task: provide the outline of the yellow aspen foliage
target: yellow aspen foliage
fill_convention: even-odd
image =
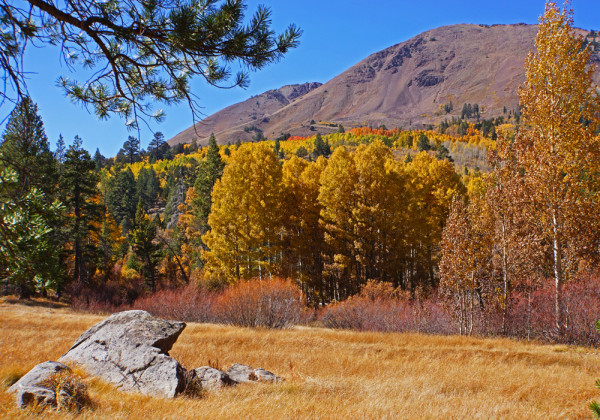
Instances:
[[[322,259],[324,240],[324,231],[319,223],[321,206],[318,200],[321,174],[327,165],[327,160],[321,156],[316,162],[309,162],[294,156],[283,163],[283,182],[285,190],[285,233],[281,269],[284,276],[295,279],[300,285],[310,304],[325,303],[324,298],[322,275],[323,264]]]
[[[208,221],[211,228],[202,238],[209,250],[202,253],[205,263],[205,271],[208,277],[217,277],[227,281],[233,281],[246,278],[271,276],[277,268],[281,252],[283,217],[283,188],[281,167],[272,149],[265,145],[244,144],[232,154],[220,180],[214,186],[212,196],[212,206]]]
[[[404,266],[403,262],[406,250],[408,218],[408,205],[411,198],[405,173],[398,162],[394,160],[391,149],[378,140],[367,146],[359,146],[354,156],[357,176],[356,191],[356,206],[352,213],[356,224],[355,254],[359,270],[358,274],[361,286],[369,280],[376,279],[385,282],[393,282],[396,287],[400,285]]]
[[[581,258],[597,259],[598,247],[599,218],[597,174],[600,167],[600,143],[594,132],[597,126],[598,98],[592,79],[594,68],[590,64],[590,51],[584,47],[582,38],[574,33],[572,26],[572,11],[559,9],[552,0],[546,3],[545,14],[541,17],[535,42],[535,52],[531,52],[526,61],[526,82],[519,92],[522,111],[522,125],[516,137],[515,146],[518,162],[523,171],[528,194],[525,200],[535,214],[536,228],[540,235],[538,241],[549,244],[549,273],[555,281],[555,327],[559,335],[564,327],[561,300],[562,285],[576,269]]]
[[[412,197],[410,209],[410,237],[409,241],[411,245],[409,267],[407,275],[411,283],[430,287],[434,287],[436,278],[435,268],[438,264],[442,232],[449,214],[451,203],[455,195],[463,195],[467,192],[451,162],[444,160],[438,160],[425,152],[421,152],[406,166],[411,184]]]
[[[321,220],[325,235],[325,241],[328,247],[327,258],[324,268],[324,275],[331,278],[329,295],[336,300],[357,292],[361,288],[354,282],[350,281],[357,261],[354,257],[355,223],[353,217],[353,211],[356,206],[356,185],[358,177],[355,165],[350,152],[346,147],[342,146],[335,149],[322,175],[318,199],[322,207],[321,214]]]
[[[368,146],[360,145],[353,154],[346,147],[340,147],[335,150],[321,176],[321,185],[318,198],[321,205],[321,221],[325,234],[326,249],[323,275],[328,279],[330,297],[337,300],[359,292],[362,286],[370,280],[391,281],[397,286],[404,285],[403,276],[406,268],[404,262],[406,258],[409,227],[410,204],[412,196],[403,166],[394,160],[391,150],[378,140]]]

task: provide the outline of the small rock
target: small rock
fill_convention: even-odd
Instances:
[[[22,409],[29,405],[33,405],[53,407],[57,407],[56,393],[49,389],[38,386],[21,386],[16,394],[16,403],[18,407]]]
[[[47,361],[37,365],[21,378],[6,391],[9,393],[16,393],[20,388],[33,386],[37,386],[51,376],[51,375],[65,370],[69,372],[72,370],[69,367],[61,363],[52,361]]]
[[[227,386],[235,385],[237,382],[231,379],[228,374],[220,370],[207,366],[202,366],[204,367],[197,368],[193,370],[193,379],[201,384],[202,389],[211,390],[217,390]]]
[[[257,381],[264,382],[271,382],[275,383],[282,382],[283,378],[277,376],[271,372],[261,368],[255,369],[249,366],[235,363],[226,372],[232,380],[240,383],[257,382]]]
[[[77,363],[82,366],[91,374],[99,377],[127,391],[135,391],[150,395],[171,398],[185,390],[187,373],[175,359],[171,358],[168,353],[186,325],[182,322],[168,321],[157,318],[145,311],[134,310],[114,314],[89,329],[80,336],[69,351],[58,360]]]
[[[24,408],[29,405],[34,404],[53,407],[57,407],[57,398],[55,390],[45,386],[47,381],[54,375],[63,371],[70,373],[71,369],[67,366],[59,362],[47,361],[36,366],[13,385],[9,388],[7,392],[16,394],[16,402],[19,408]],[[64,390],[61,390],[61,399],[66,406],[74,406],[79,404],[72,396],[67,394]],[[73,399],[73,403],[67,401]]]

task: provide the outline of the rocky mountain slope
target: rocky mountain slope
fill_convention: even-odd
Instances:
[[[446,118],[459,117],[464,103],[476,103],[483,108],[482,119],[502,115],[505,109],[516,109],[518,102],[517,89],[525,81],[524,62],[529,51],[533,49],[537,26],[524,24],[506,25],[485,25],[459,24],[432,29],[409,40],[373,54],[323,85],[316,83],[282,87],[229,107],[212,115],[174,137],[168,143],[191,142],[195,136],[200,144],[205,143],[210,133],[214,132],[219,143],[251,140],[261,133],[269,139],[284,133],[295,135],[314,135],[315,130],[326,133],[336,130],[332,123],[340,123],[347,127],[365,125],[409,128],[436,124]],[[449,114],[442,108],[452,101],[453,109]]]

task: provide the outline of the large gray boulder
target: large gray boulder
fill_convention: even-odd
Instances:
[[[236,382],[240,383],[259,382],[270,382],[275,383],[282,382],[283,379],[264,369],[260,368],[253,368],[249,366],[235,363],[226,372],[229,377]]]
[[[168,353],[187,324],[182,322],[168,321],[154,317],[146,311],[134,310],[114,314],[89,329],[79,337],[69,351],[60,358],[60,362],[71,362],[83,366],[89,374],[97,376],[122,389],[160,397],[171,398],[184,391],[187,383],[187,372]]]
[[[8,389],[7,392],[16,394],[16,402],[19,408],[24,408],[29,405],[33,405],[53,407],[57,407],[57,400],[56,389],[49,386],[46,382],[57,373],[64,372],[70,373],[71,369],[67,366],[61,363],[48,361],[37,365]],[[70,398],[71,396],[64,394],[60,398]]]

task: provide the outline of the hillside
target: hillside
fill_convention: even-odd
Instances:
[[[315,83],[288,87],[268,92],[213,114],[197,125],[197,136],[192,127],[175,136],[169,143],[190,142],[195,137],[203,141],[213,131],[220,143],[251,140],[256,134],[255,128],[260,129],[267,138],[273,138],[283,133],[305,136],[315,133],[309,129],[311,120],[315,121],[314,129],[325,134],[337,128],[319,122],[340,123],[347,127],[364,125],[408,128],[436,124],[446,118],[460,117],[463,103],[476,103],[483,107],[482,119],[502,115],[505,107],[510,111],[518,107],[517,89],[525,80],[523,67],[526,56],[532,48],[537,26],[524,24],[487,26],[468,24],[460,24],[437,28],[423,33],[407,41],[373,54],[323,85]],[[442,106],[452,102],[454,107],[450,113],[443,112]],[[293,92],[300,90],[300,94],[289,94]]]
[[[286,381],[279,385],[264,384],[241,386],[205,393],[200,400],[181,397],[169,400],[125,393],[94,378],[87,379],[94,407],[83,411],[80,418],[333,418],[573,418],[591,418],[587,403],[599,395],[593,383],[600,374],[600,360],[595,349],[528,343],[502,339],[387,333],[364,333],[303,327],[290,330],[273,330],[191,323],[186,328],[170,353],[188,368],[210,363],[226,366],[236,361],[264,367],[284,377]],[[31,301],[30,306],[0,302],[0,332],[3,339],[0,343],[0,380],[5,381],[45,360],[57,360],[81,333],[104,317],[79,313],[66,309],[42,307],[42,302]],[[15,408],[12,395],[0,391],[0,413],[4,419],[31,416]],[[45,412],[45,418],[73,418],[72,414]]]
[[[206,145],[209,137],[212,132],[219,134],[219,140],[222,144],[226,143],[221,134],[228,132],[240,132],[244,139],[250,140],[254,132],[245,132],[243,128],[264,124],[264,119],[322,85],[316,82],[285,86],[279,89],[271,90],[242,102],[228,107],[210,116],[193,126],[183,131],[169,141],[170,146],[180,143],[189,143],[196,137],[199,145]]]

